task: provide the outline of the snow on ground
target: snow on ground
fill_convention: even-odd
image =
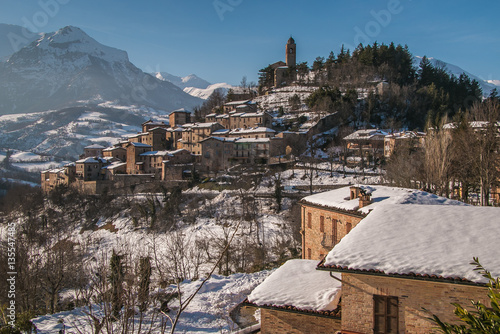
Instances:
[[[38,161],[42,161],[50,159],[47,157],[43,157],[37,154],[30,152],[24,152],[20,151],[11,155],[10,160],[12,162],[23,162]]]
[[[495,277],[500,277],[500,250],[497,245],[500,232],[500,208],[488,207],[431,205],[384,205],[376,208],[333,248],[327,256],[324,265],[329,266],[342,266],[357,270],[378,270],[388,274],[407,274],[411,273],[463,278],[475,282],[485,282],[488,281],[469,264],[474,257],[478,257],[480,262]]]
[[[37,162],[15,163],[11,163],[14,167],[22,169],[28,172],[40,172],[46,170],[59,168],[71,162],[69,161],[56,162],[54,161],[46,161],[44,162]]]
[[[229,89],[233,88],[234,87],[226,83],[216,83],[218,84],[213,84],[207,87],[208,88],[187,87],[183,89],[183,91],[193,96],[198,97],[205,100],[209,98],[215,90],[219,90],[224,95],[226,95]]]
[[[341,274],[336,274],[337,279],[331,278],[329,272],[316,270],[318,260],[302,260],[296,259],[288,261],[273,273],[262,283],[256,288],[252,292],[248,297],[249,302],[262,306],[266,305],[271,306],[293,306],[299,309],[305,310],[322,311],[331,311],[337,308],[338,296],[341,286],[340,280]]]
[[[302,103],[304,103],[305,99],[314,91],[318,88],[317,87],[295,86],[289,86],[275,89],[267,95],[258,96],[253,100],[258,103],[261,108],[265,110],[277,110],[281,107],[288,108],[290,104],[289,99],[295,95],[298,95]]]
[[[222,276],[214,275],[207,281],[191,303],[182,314],[175,330],[179,333],[228,333],[236,327],[229,317],[229,311],[243,301],[249,293],[269,275],[272,271],[262,271],[250,274],[234,274],[230,276]],[[35,318],[33,322],[37,328],[39,334],[57,333],[64,326],[67,334],[78,333],[91,333],[92,329],[84,312],[86,308],[78,308],[74,310]],[[189,295],[193,294],[200,285],[202,280],[183,282],[180,287],[185,300]],[[176,300],[172,300],[169,306],[172,310],[169,316],[174,317],[178,308]],[[158,318],[153,325],[153,328],[159,329],[160,321]],[[172,286],[168,289],[176,290],[176,286]],[[63,318],[64,324],[58,321]]]

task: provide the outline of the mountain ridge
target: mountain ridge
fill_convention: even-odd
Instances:
[[[142,71],[130,62],[126,51],[102,45],[77,27],[68,26],[52,33],[45,33],[39,38],[10,56],[6,62],[0,64],[0,107],[3,114],[34,112],[84,105],[88,103],[98,103],[110,101],[123,105],[140,105],[170,111],[183,107],[192,108],[200,104],[202,100],[185,93],[178,87],[168,82],[160,80]]]

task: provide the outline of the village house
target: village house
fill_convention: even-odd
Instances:
[[[233,138],[217,137],[213,136],[201,141],[202,151],[201,162],[199,172],[208,175],[226,170],[234,164],[233,159],[234,156],[235,142],[238,138]]]
[[[346,158],[348,163],[352,164],[356,164],[362,160],[362,159],[367,162],[372,162],[384,157],[384,139],[387,134],[386,132],[376,129],[365,129],[363,130],[359,130],[343,138],[346,143],[348,154]]]
[[[183,108],[171,112],[169,116],[169,123],[170,127],[175,128],[191,122],[191,112]]]
[[[423,149],[424,147],[426,133],[422,132],[412,131],[403,131],[389,134],[384,137],[384,157],[389,159],[396,149],[406,146],[410,148],[417,149]]]
[[[317,269],[341,274],[341,302],[342,306],[341,327],[343,333],[430,333],[436,325],[428,318],[435,314],[444,322],[457,322],[452,303],[457,303],[469,308],[471,300],[480,301],[488,305],[486,279],[469,264],[475,256],[494,277],[500,277],[500,253],[496,246],[500,228],[498,221],[500,209],[490,207],[388,204],[376,208],[364,219],[337,245],[319,265]]]
[[[127,148],[127,157],[126,161],[127,165],[126,172],[128,174],[143,174],[144,166],[144,162],[141,158],[140,155],[153,149],[150,145],[132,141],[128,143]]]
[[[75,162],[76,168],[76,178],[80,180],[87,181],[91,181],[102,180],[104,179],[104,175],[102,171],[102,168],[110,164],[109,160],[99,157],[91,157],[82,159]]]
[[[220,130],[225,128],[221,124],[214,122],[216,123],[195,123],[187,124],[183,125],[182,139],[178,143],[178,149],[185,149],[197,155],[202,155],[201,141],[211,136],[214,131]]]
[[[341,283],[341,274],[334,274],[332,278],[328,272],[316,270],[317,261],[311,260],[295,260],[288,261],[275,271],[251,292],[244,304],[259,307],[261,312],[260,333],[265,334],[320,334],[335,333],[341,329],[341,310],[339,306]]]
[[[118,146],[114,146],[106,148],[102,151],[102,153],[104,158],[114,158],[119,160],[123,162],[126,162],[127,156],[127,152],[126,148],[125,148],[120,145],[116,145]]]
[[[251,101],[252,100],[243,100],[239,101],[230,101],[223,105],[223,111],[225,114],[229,114],[231,112],[236,112],[236,111],[238,107],[242,107],[241,112],[255,112],[257,111],[257,107],[256,103]]]
[[[240,128],[232,130],[227,132],[227,137],[233,138],[237,137],[244,138],[256,138],[254,139],[263,138],[270,138],[275,137],[276,133],[276,131],[272,129],[264,127],[253,127],[251,128]]]
[[[376,207],[343,238],[316,267],[315,260],[293,260],[286,263],[272,274],[248,296],[246,303],[261,308],[261,333],[332,333],[357,334],[380,333],[404,333],[415,334],[432,332],[437,326],[429,319],[435,314],[444,322],[458,323],[452,302],[469,308],[471,299],[489,305],[485,278],[470,265],[472,258],[477,257],[483,266],[495,277],[500,277],[500,254],[495,246],[500,230],[497,217],[500,212],[498,208],[457,205],[400,204],[389,201]],[[433,202],[434,195],[410,194],[410,198],[416,196],[422,196],[419,203],[425,203],[425,195]],[[319,276],[320,271],[326,275]]]
[[[150,119],[150,120],[147,121],[141,124],[143,134],[144,133],[150,131],[150,130],[158,127],[163,128],[167,128],[170,126],[162,122],[155,122]]]
[[[361,185],[357,186],[345,187],[305,197],[300,201],[301,211],[302,258],[320,260],[363,219],[376,207],[390,203],[420,204],[449,205],[464,205],[461,202],[430,194],[419,190],[373,185]]]
[[[41,172],[41,183],[42,191],[47,193],[53,190],[59,186],[67,185],[74,181],[76,176],[76,163],[71,163],[66,165],[62,168],[47,170]]]
[[[81,156],[82,160],[83,158],[94,157],[99,157],[103,156],[103,150],[106,148],[102,146],[97,144],[93,144],[85,147],[83,156]]]

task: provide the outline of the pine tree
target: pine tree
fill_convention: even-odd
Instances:
[[[122,257],[116,254],[114,249],[110,261],[110,270],[109,281],[111,285],[111,296],[112,316],[115,320],[119,318],[121,310],[123,306],[123,288],[124,274],[124,270],[122,262]]]

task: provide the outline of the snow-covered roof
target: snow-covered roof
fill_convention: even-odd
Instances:
[[[179,150],[169,151],[170,156],[171,155],[173,155],[178,154],[185,151],[186,152],[191,153],[188,150],[184,149],[177,149]]]
[[[237,140],[236,139],[236,143],[266,143],[270,142],[271,139],[269,138],[241,138]]]
[[[243,118],[256,117],[260,117],[264,116],[264,113],[247,113],[241,116]]]
[[[163,126],[157,126],[159,127],[155,127],[149,130],[149,132],[157,130],[159,130],[168,131],[166,130],[168,129]]]
[[[467,205],[461,202],[432,194],[419,190],[413,189],[373,185],[361,185],[358,187],[371,194],[371,203],[358,210],[359,202],[358,198],[350,200],[350,187],[345,187],[305,197],[300,202],[344,210],[357,210],[362,213],[367,213],[371,210],[379,206],[390,204],[417,204],[440,205]]]
[[[224,105],[228,106],[232,106],[237,105],[247,104],[251,102],[251,100],[243,100],[239,101],[235,101],[229,102]]]
[[[108,163],[107,159],[106,159],[99,157],[89,157],[84,159],[78,160],[77,159],[76,163]]]
[[[109,147],[104,149],[103,152],[108,152],[120,149],[120,150],[122,149],[126,149],[120,146],[115,146],[113,147]]]
[[[192,113],[184,108],[180,108],[180,109],[175,110],[170,113],[187,113],[191,114],[189,113]]]
[[[209,114],[205,116],[206,118],[218,116],[217,115],[216,113],[212,113],[210,114]]]
[[[265,127],[255,127],[251,128],[243,129],[241,128],[232,130],[231,133],[232,134],[238,134],[257,133],[275,133],[276,131],[272,129]]]
[[[211,136],[199,142],[204,142],[210,140],[217,140],[223,142],[235,142],[241,138],[239,137],[235,137],[231,138],[225,137]]]
[[[147,147],[151,148],[152,146],[147,144],[136,142],[129,142],[129,144],[134,146],[137,147],[143,147],[147,148]]]
[[[296,259],[288,261],[269,276],[260,285],[256,287],[248,297],[248,301],[258,306],[283,307],[290,306],[298,310],[323,311],[332,311],[336,309],[340,295],[341,284],[339,280],[330,277],[329,272],[316,270],[317,260],[306,260]],[[334,274],[339,279],[341,278],[340,274]]]
[[[381,130],[375,129],[365,129],[363,130],[358,130],[351,134],[343,138],[345,140],[369,140],[367,139],[374,140],[383,140],[383,139],[388,133]]]
[[[241,117],[246,114],[243,112],[237,112],[235,113],[230,113],[231,115],[231,117]]]
[[[412,131],[404,131],[400,132],[397,132],[389,134],[385,136],[386,138],[405,139],[414,138],[425,137],[426,135],[426,133],[424,132]]]
[[[478,257],[480,262],[495,277],[500,277],[500,249],[497,244],[500,233],[500,208],[464,206],[400,205],[387,205],[378,207],[365,218],[330,251],[321,267],[333,270],[343,270],[365,271],[385,275],[408,275],[423,278],[466,280],[477,283],[485,283],[486,279],[479,274],[470,263],[474,257]]]
[[[123,167],[127,165],[127,163],[121,162],[123,163],[116,162],[118,163],[114,163],[109,166],[105,167],[109,170],[113,170],[117,168]]]
[[[184,124],[183,127],[186,128],[209,128],[220,123],[215,122],[207,122],[205,123],[194,123]]]
[[[91,145],[87,146],[83,149],[104,149],[105,147],[98,144],[93,144]]]
[[[139,155],[141,156],[165,156],[169,154],[171,152],[167,151],[147,151],[149,152],[145,152],[141,154]]]
[[[221,129],[219,130],[213,131],[212,134],[225,134],[230,132],[232,130],[226,129]]]

